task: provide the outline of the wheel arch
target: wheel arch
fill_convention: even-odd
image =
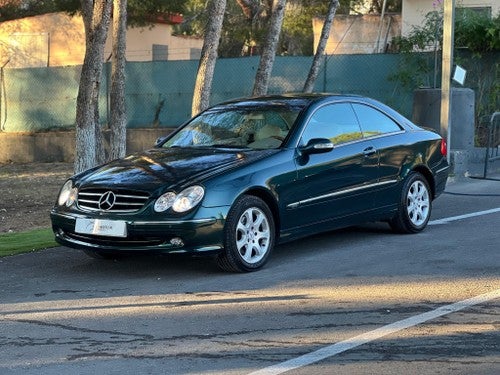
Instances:
[[[254,196],[264,201],[269,208],[273,216],[274,223],[275,229],[275,234],[277,240],[280,232],[280,221],[279,208],[275,196],[268,190],[264,188],[260,187],[254,187],[245,191],[242,195],[249,195]]]
[[[424,176],[427,181],[428,184],[431,191],[431,195],[433,200],[435,197],[436,192],[435,185],[435,181],[434,177],[432,173],[428,167],[424,165],[418,165],[414,167],[413,167],[411,171],[414,172],[418,172]]]

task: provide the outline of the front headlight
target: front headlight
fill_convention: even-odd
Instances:
[[[172,207],[176,197],[176,194],[172,192],[167,192],[161,196],[157,199],[154,205],[154,210],[157,212],[163,212]]]
[[[188,211],[196,206],[202,199],[204,195],[204,188],[200,186],[196,185],[187,188],[182,191],[178,195],[173,192],[168,192],[160,196],[155,202],[154,207],[155,212],[163,212],[171,208],[176,212],[180,213]]]
[[[60,192],[58,199],[58,203],[60,206],[65,205],[69,207],[70,206],[75,202],[77,194],[77,189],[73,187],[73,182],[69,179],[63,186]]]
[[[197,205],[203,198],[204,194],[204,188],[196,185],[197,186],[192,186],[185,189],[177,195],[175,200],[172,206],[173,210],[180,213],[185,212],[191,209]]]

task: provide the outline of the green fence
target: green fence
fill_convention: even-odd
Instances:
[[[369,96],[382,101],[411,118],[413,90],[422,85],[433,85],[433,77],[440,77],[439,70],[434,75],[434,54],[401,55],[397,54],[365,55],[326,55],[314,91],[323,92],[351,93]],[[0,130],[7,132],[31,132],[70,129],[74,127],[76,100],[81,67],[70,67],[15,69],[3,68],[0,77]],[[126,96],[129,128],[177,126],[190,117],[191,103],[198,61],[157,61],[153,62],[128,62],[126,68]],[[250,96],[260,57],[245,58],[219,59],[216,66],[211,99],[213,104],[236,97]],[[301,91],[311,63],[312,57],[276,57],[268,93],[296,92]],[[482,73],[472,77],[475,82],[468,81],[466,85],[480,91],[482,96],[491,98],[493,88],[499,86],[494,74],[498,74],[498,54],[486,60],[489,68],[481,71],[494,76],[487,79]],[[109,116],[108,89],[109,85],[110,67],[107,63],[103,71],[100,101],[100,114],[104,126]],[[470,62],[476,70],[484,59],[465,60],[465,69]],[[476,85],[480,81],[489,81],[488,85]]]

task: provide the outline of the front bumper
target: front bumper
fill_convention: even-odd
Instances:
[[[56,241],[62,245],[79,249],[87,249],[117,251],[146,251],[172,253],[182,253],[215,252],[223,249],[223,231],[225,220],[220,217],[211,217],[199,219],[150,221],[146,220],[126,220],[127,237],[115,237],[87,234],[75,233],[75,226],[77,218],[90,218],[85,215],[72,213],[62,213],[52,210],[51,214],[52,226]]]

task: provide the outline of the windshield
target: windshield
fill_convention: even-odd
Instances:
[[[204,112],[192,120],[166,142],[162,147],[227,147],[261,149],[279,148],[287,135],[302,108],[297,106],[281,105],[250,105],[246,106],[239,104],[214,107]]]

